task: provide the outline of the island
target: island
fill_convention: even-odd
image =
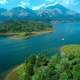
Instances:
[[[25,59],[24,63],[19,66],[11,71],[10,72],[6,77],[5,80],[80,80],[80,45],[66,45],[62,47],[61,48],[60,54],[57,54],[50,57],[49,58],[47,54],[40,55],[42,54],[36,55],[31,56],[26,59]]]
[[[35,35],[45,34],[46,33],[54,31],[53,30],[51,25],[45,22],[37,21],[28,21],[30,20],[27,21],[23,20],[25,21],[21,21],[13,20],[15,21],[11,21],[1,22],[0,25],[0,34],[1,36],[5,36],[10,37],[15,39],[24,38],[29,38]]]

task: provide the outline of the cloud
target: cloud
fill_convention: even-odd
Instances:
[[[5,0],[0,0],[0,4],[2,5],[7,3],[9,1]]]
[[[46,0],[46,6],[49,6],[58,4],[63,0]]]
[[[32,8],[33,10],[37,10],[43,7],[46,7],[58,4],[59,2],[52,0],[47,0],[47,2],[45,3],[40,4],[42,5],[34,6]]]
[[[48,0],[49,2],[53,2],[53,0]]]
[[[71,0],[62,0],[61,3],[62,4],[64,4],[69,5],[71,2]]]
[[[42,7],[46,6],[46,4],[44,3],[40,4],[42,5],[37,6],[33,6],[32,8],[33,10],[37,10],[41,8]]]
[[[23,8],[27,8],[26,7],[30,6],[30,0],[23,0],[19,3],[18,7],[19,6]]]
[[[80,4],[80,1],[78,0],[61,0],[61,2],[60,3],[64,5],[72,6]]]
[[[58,2],[63,0],[45,0],[48,2]]]
[[[79,5],[80,7],[80,1],[79,0],[75,0],[73,1],[74,5]]]

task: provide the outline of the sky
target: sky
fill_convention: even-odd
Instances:
[[[38,9],[42,7],[44,7],[48,5],[53,5],[51,4],[55,5],[53,4],[58,4],[58,3],[66,7],[76,11],[79,12],[80,12],[80,0],[0,0],[0,8],[4,8],[9,9],[16,7],[21,7],[25,8],[28,7],[33,9],[34,10]]]

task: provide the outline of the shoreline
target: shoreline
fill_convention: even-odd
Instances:
[[[38,32],[34,31],[29,34],[28,33],[30,32],[27,32],[28,36],[27,34],[26,36],[26,32],[13,33],[0,33],[0,36],[5,36],[12,39],[27,39],[32,37],[37,36],[48,33],[53,32],[53,30],[48,30],[46,31],[40,31]]]
[[[23,64],[20,65],[8,71],[8,74],[7,72],[3,79],[5,80],[9,80],[10,76],[15,73],[16,75],[16,72],[19,68],[20,70],[20,68]],[[37,36],[45,34],[52,32],[54,31],[41,31],[39,32],[32,32],[33,35],[31,37]],[[24,39],[24,36],[23,38],[21,37],[17,38],[16,36],[16,38],[12,36],[11,37],[7,35],[7,34],[11,35],[8,33],[6,34],[4,33],[3,32],[4,36],[7,36],[12,39]],[[11,32],[12,35],[16,33],[14,33],[12,34]],[[0,35],[2,36],[1,33]],[[19,34],[19,33],[18,32],[18,34]],[[27,38],[26,37],[26,39],[27,39]]]
[[[4,76],[4,80],[10,80],[12,78],[9,78],[13,75],[15,75],[17,70],[21,68],[23,65],[22,63],[21,65],[19,65],[16,67],[12,69],[7,73],[9,74],[6,74],[5,78]],[[14,77],[15,76],[13,76],[13,77]]]

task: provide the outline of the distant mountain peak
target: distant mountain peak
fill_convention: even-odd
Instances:
[[[7,11],[8,10],[4,8],[0,8],[0,13],[5,12],[3,11]]]
[[[65,8],[63,5],[57,4],[55,5],[47,6],[46,9],[50,9],[59,8]],[[67,9],[68,8],[66,8],[66,9]]]
[[[17,19],[22,20],[26,20],[30,19],[34,20],[38,19],[36,20],[47,20],[60,19],[64,19],[77,18],[77,15],[79,19],[80,15],[80,14],[76,13],[76,12],[66,8],[62,5],[60,4],[54,3],[56,4],[50,4],[44,7],[43,7],[40,9],[36,11],[28,8],[16,7],[10,10],[8,10],[1,8],[0,11],[0,20],[6,20],[4,19],[8,20],[11,19],[9,20],[13,19],[11,20]]]

